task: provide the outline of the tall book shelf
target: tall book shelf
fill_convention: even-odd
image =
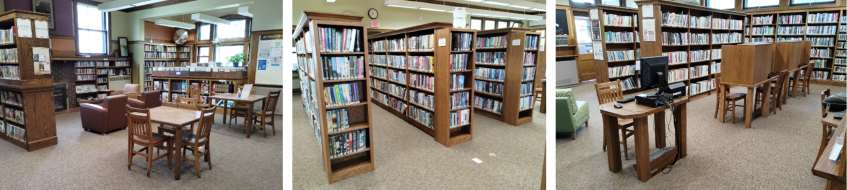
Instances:
[[[602,45],[602,60],[594,59],[595,64],[596,82],[601,83],[617,80],[621,81],[623,91],[626,93],[637,92],[640,88],[638,77],[636,73],[636,60],[640,58],[639,30],[637,21],[638,17],[638,10],[636,9],[623,7],[599,5],[588,9],[596,9],[599,16],[597,20],[591,20],[599,22],[602,37],[603,41],[599,41]]]
[[[752,42],[762,41],[767,42],[774,42],[796,40],[811,41],[810,63],[813,67],[812,71],[811,82],[821,84],[844,85],[847,80],[847,50],[845,46],[847,42],[847,17],[843,16],[847,13],[844,7],[818,9],[749,13],[752,18],[750,25],[752,29],[750,36]]]
[[[499,120],[512,125],[517,126],[532,122],[533,114],[534,87],[541,84],[535,84],[535,75],[539,52],[540,33],[532,32],[525,28],[506,28],[490,30],[477,31],[476,53],[485,52],[498,53],[504,55],[504,60],[499,63],[493,64],[476,62],[474,84],[475,88],[474,105],[479,114]],[[488,93],[483,89],[477,88],[477,83],[489,83],[502,86],[500,93]]]
[[[76,96],[79,101],[76,103],[94,103],[106,98],[109,94],[110,88],[115,89],[123,89],[123,86],[109,86],[109,81],[118,80],[128,81],[125,83],[131,83],[132,71],[131,60],[127,58],[116,57],[114,58],[75,58],[74,67],[75,83],[78,88],[75,91]]]
[[[449,147],[472,140],[474,106],[472,99],[476,93],[472,90],[474,75],[476,52],[473,44],[476,36],[476,30],[453,28],[451,23],[443,23],[435,22],[368,36],[371,53],[369,62],[371,73],[371,101],[408,122],[422,131],[434,137],[436,141],[444,146]],[[493,60],[495,57],[485,57]]]
[[[361,22],[362,16],[318,12],[304,11],[292,37],[295,42],[303,102],[311,125],[314,129],[322,155],[322,159],[329,184],[348,178],[370,172],[375,170],[372,124],[372,107],[367,101],[371,99],[371,93],[368,93],[371,68],[369,68],[367,61],[369,56],[366,42],[367,26]],[[345,36],[350,38],[339,38]]]
[[[154,89],[152,75],[153,67],[187,67],[191,61],[192,53],[193,48],[189,45],[181,46],[175,44],[155,43],[146,43],[144,46],[144,57],[143,91],[149,91]]]
[[[27,28],[33,37],[17,37],[21,29],[17,27],[24,21],[30,26],[35,26],[34,20],[47,21],[49,15],[27,11],[13,10],[0,14],[0,29],[7,30],[12,37],[4,40],[0,47],[4,53],[13,53],[17,56],[6,57],[0,65],[0,101],[0,111],[2,111],[0,122],[0,138],[8,142],[27,150],[32,151],[58,144],[53,101],[43,101],[53,99],[53,91],[56,85],[53,83],[52,74],[35,75],[36,69],[33,58],[33,47],[39,47],[50,48],[50,39],[38,38],[34,37],[36,33],[32,27]]]
[[[704,97],[699,95],[710,94],[715,88],[714,74],[720,72],[721,62],[721,53],[722,45],[733,45],[743,43],[743,22],[747,14],[739,12],[708,8],[703,6],[694,5],[664,0],[636,1],[639,6],[639,13],[643,13],[644,5],[653,5],[653,16],[640,15],[639,25],[644,26],[644,20],[655,19],[655,41],[645,41],[643,31],[641,43],[641,57],[650,57],[666,55],[670,58],[668,77],[668,83],[684,82],[687,88],[686,94],[695,98]]]

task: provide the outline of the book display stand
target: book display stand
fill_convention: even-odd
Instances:
[[[34,64],[33,47],[50,48],[50,39],[42,38],[35,38],[36,31],[31,26],[35,26],[35,20],[42,21],[48,21],[48,14],[14,10],[0,14],[0,28],[7,29],[14,28],[13,38],[11,42],[0,44],[0,49],[4,49],[2,54],[15,54],[16,60],[5,60],[0,64],[0,68],[3,72],[0,76],[0,108],[2,112],[0,122],[0,138],[22,148],[31,151],[58,144],[53,101],[43,101],[52,99],[55,85],[51,74],[36,74],[37,68]],[[20,37],[20,25],[28,25],[30,37]]]
[[[295,42],[303,102],[311,125],[315,131],[322,154],[322,159],[328,182],[333,183],[348,178],[374,171],[374,152],[371,114],[373,109],[367,101],[371,99],[369,91],[370,69],[367,62],[369,55],[365,36],[367,32],[366,24],[361,22],[363,16],[304,11],[292,37]]]
[[[472,89],[475,65],[474,60],[482,59],[474,49],[476,30],[453,28],[451,23],[441,23],[435,22],[368,36],[372,54],[369,61],[371,78],[371,101],[408,122],[422,131],[434,137],[436,141],[447,147],[449,147],[472,140],[474,107],[472,99],[476,93]],[[503,59],[494,55],[486,56],[488,60]]]

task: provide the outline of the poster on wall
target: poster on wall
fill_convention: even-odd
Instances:
[[[260,35],[257,51],[257,62],[256,83],[278,85],[282,85],[282,81],[279,77],[282,70],[283,54],[283,34],[268,34],[264,35]]]
[[[465,28],[467,24],[466,18],[467,14],[466,8],[462,7],[454,7],[453,14],[453,27],[456,28]]]
[[[567,10],[556,9],[556,29],[555,34],[558,35],[568,35],[569,32],[567,14]]]
[[[592,33],[592,40],[602,40],[602,37],[600,29],[599,21],[591,21],[591,26],[592,30],[591,35]]]
[[[50,49],[45,47],[33,47],[32,54],[33,52],[34,74],[37,75],[47,75],[51,74],[50,65]]]
[[[32,7],[33,12],[42,13],[48,14],[48,24],[50,29],[55,29],[54,24],[53,4],[53,0],[32,0],[33,9]]]
[[[604,60],[603,53],[603,46],[602,41],[593,41],[592,47],[593,49],[594,59],[597,60]]]

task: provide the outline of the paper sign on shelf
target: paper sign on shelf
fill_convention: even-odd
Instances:
[[[642,22],[643,23],[641,27],[643,31],[642,30],[641,36],[642,34],[642,41],[656,41],[655,26],[655,19],[643,19]]]
[[[253,84],[245,84],[242,90],[241,89],[241,93],[242,91],[240,99],[247,99],[249,97],[251,89],[252,89]]]
[[[520,44],[520,39],[514,39],[512,42],[512,46],[519,46]]]
[[[440,38],[438,41],[438,45],[441,46],[446,46],[446,39],[444,38]]]
[[[17,18],[17,29],[18,37],[32,38],[32,26],[30,19]]]
[[[546,39],[542,38],[540,40],[540,47],[539,51],[544,51],[545,49],[545,40]]]
[[[596,60],[604,60],[603,53],[603,46],[602,41],[593,41],[592,43],[592,47],[595,61]]]
[[[644,18],[652,18],[654,14],[653,11],[653,5],[642,5],[642,14]]]
[[[48,22],[43,20],[34,20],[35,26],[36,38],[49,39],[48,29],[49,30]]]
[[[598,9],[590,9],[590,20],[599,20]]]
[[[466,17],[467,13],[466,8],[462,7],[454,7],[453,14],[453,27],[456,28],[465,28],[465,27],[467,24]]]

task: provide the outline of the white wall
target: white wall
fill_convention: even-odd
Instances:
[[[282,30],[282,18],[283,20],[282,11],[283,7],[282,0],[255,0],[252,6],[252,12],[254,16],[252,22],[252,27],[251,31],[276,30]]]

